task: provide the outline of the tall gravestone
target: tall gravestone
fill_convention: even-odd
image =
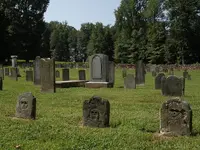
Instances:
[[[5,76],[9,76],[9,68],[5,68],[4,70],[5,74]]]
[[[27,70],[26,73],[26,81],[31,81],[32,83],[33,79],[33,71],[31,70]]]
[[[43,59],[42,57],[40,64],[40,71],[41,75],[40,73],[41,79],[41,92],[52,92],[52,93],[56,92],[55,83],[55,63],[54,59],[48,59],[50,58]]]
[[[41,77],[40,74],[41,76],[40,69],[40,59],[42,59],[38,56],[37,56],[34,62],[34,84],[36,85],[40,85],[41,83]]]
[[[62,80],[64,81],[68,81],[69,79],[69,69],[62,69]]]
[[[92,88],[110,87],[113,87],[113,84],[109,82],[109,65],[108,56],[103,54],[97,54],[90,56],[90,62],[89,60],[90,68],[90,81],[85,83],[85,87]]]
[[[155,78],[155,89],[161,89],[161,80],[164,75],[165,77],[165,74],[163,73],[159,73]]]
[[[14,67],[10,68],[11,70],[11,76],[10,77],[15,80],[18,81],[18,74],[17,76],[18,72],[16,67],[12,68]]]
[[[31,119],[35,119],[36,117],[36,98],[31,94],[33,93],[27,92],[29,93],[25,93],[19,96],[17,102],[16,111],[16,115],[14,115],[18,118]]]
[[[136,67],[136,84],[140,85],[144,85],[145,83],[145,66],[141,60],[137,62]]]
[[[109,83],[112,84],[112,88],[114,86],[115,78],[115,63],[111,61],[109,61],[109,66],[108,70],[109,74]]]
[[[164,135],[177,136],[191,135],[192,131],[192,109],[191,109],[189,104],[185,101],[183,101],[179,98],[173,98],[163,103],[160,114],[161,115],[160,128],[160,133]]]
[[[136,83],[134,75],[130,74],[128,74],[124,79],[124,88],[129,89],[136,89]]]
[[[0,78],[0,91],[4,90],[3,89],[3,80],[1,76]]]
[[[80,70],[78,71],[79,75],[79,80],[86,80],[86,74],[85,70]]]
[[[102,127],[107,127],[109,126],[110,110],[110,105],[109,101],[108,101],[96,96],[94,96],[89,100],[84,101],[83,106],[83,124],[84,126],[95,127],[104,128]]]

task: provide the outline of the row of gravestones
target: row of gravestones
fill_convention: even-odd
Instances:
[[[192,131],[192,111],[189,104],[185,101],[183,101],[179,98],[172,98],[167,101],[163,103],[160,111],[160,120],[161,118],[160,125],[160,133],[164,135],[191,135]],[[102,128],[107,127],[109,127],[110,113],[110,105],[109,101],[96,96],[94,96],[89,100],[85,100],[83,104],[83,125],[85,126]],[[16,110],[16,114],[15,116],[19,118],[30,119],[36,119],[36,98],[30,93],[25,93],[21,95],[20,95],[17,102]]]

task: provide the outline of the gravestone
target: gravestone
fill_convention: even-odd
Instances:
[[[167,91],[166,78],[164,75],[161,79],[161,91],[163,96],[167,95],[165,94],[168,93]]]
[[[36,98],[31,94],[33,93],[27,92],[29,93],[25,93],[19,96],[17,102],[16,111],[16,115],[14,115],[18,118],[31,119],[35,119],[36,117]]]
[[[95,96],[94,96],[89,100],[84,101],[83,106],[83,124],[84,126],[95,127],[104,128],[102,127],[107,127],[109,126],[110,110],[110,105],[109,101],[105,100],[102,99],[102,98]]]
[[[32,83],[33,79],[33,71],[31,70],[27,70],[26,73],[26,81],[31,81]]]
[[[11,76],[10,77],[15,80],[18,81],[17,68],[16,67],[12,68],[14,67],[10,68],[11,70]]]
[[[156,71],[152,71],[152,77],[156,77],[157,74]]]
[[[183,101],[179,98],[173,98],[163,103],[161,110],[160,132],[162,135],[177,136],[182,136],[187,135],[187,136],[191,135],[192,131],[192,109],[191,109],[189,104],[185,101]]]
[[[4,71],[5,69],[5,76],[9,76],[9,68],[5,68]]]
[[[33,68],[34,72],[34,84],[36,85],[40,85],[41,83],[41,79],[40,66],[40,59],[42,59],[38,56],[37,56],[34,62],[34,70]]]
[[[4,69],[2,68],[0,68],[0,78],[1,76],[3,81],[4,79]]]
[[[3,80],[1,76],[0,78],[0,91],[4,90],[3,89]]]
[[[41,92],[49,92],[54,93],[56,92],[55,83],[55,60],[53,59],[48,59],[50,58],[43,59],[42,57],[40,64],[40,68],[41,84]]]
[[[127,72],[126,68],[123,68],[122,71],[122,77],[125,78],[127,74]]]
[[[60,73],[57,69],[55,73],[56,78],[60,78]]]
[[[109,83],[112,84],[112,88],[114,86],[115,78],[115,63],[111,61],[109,61],[109,66],[108,70],[109,74]]]
[[[11,57],[12,61],[11,59],[12,63],[12,67],[14,68],[17,67],[17,57],[19,56],[13,55]]]
[[[137,62],[136,67],[136,84],[140,85],[144,85],[145,83],[145,66],[141,60]]]
[[[184,78],[187,78],[188,77],[188,73],[187,70],[184,70],[183,75]]]
[[[129,89],[136,89],[136,83],[134,75],[130,74],[128,74],[124,79],[124,88]]]
[[[164,75],[165,77],[165,74],[163,73],[159,73],[155,78],[155,89],[161,89],[161,80]]]
[[[62,80],[64,81],[68,81],[69,79],[69,69],[62,69]]]
[[[163,95],[168,96],[182,96],[184,93],[184,82],[183,78],[179,78],[175,76],[168,76],[164,82],[164,85],[162,85],[162,89],[163,87],[162,91],[164,92]]]
[[[86,74],[85,70],[80,70],[78,71],[79,75],[79,80],[86,80]]]

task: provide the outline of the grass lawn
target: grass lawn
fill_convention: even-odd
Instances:
[[[25,75],[22,69],[20,70],[22,77],[17,81],[12,81],[9,77],[5,77],[4,84],[4,90],[0,92],[0,150],[15,150],[17,145],[21,150],[138,150],[152,150],[162,150],[166,149],[172,150],[176,149],[185,150],[200,150],[200,90],[200,71],[189,71],[192,78],[191,82],[186,80],[185,96],[185,100],[189,102],[193,111],[193,131],[194,135],[190,137],[184,137],[168,138],[160,137],[156,134],[159,130],[159,109],[161,108],[161,104],[168,98],[161,95],[161,90],[154,90],[154,79],[151,75],[151,73],[147,73],[145,86],[141,86],[136,89],[130,90],[123,89],[123,82],[121,70],[116,70],[116,77],[115,87],[111,89],[96,89],[78,88],[56,89],[56,93],[40,93],[40,86],[34,86],[33,83],[25,81]],[[111,106],[110,123],[110,127],[101,129],[99,128],[94,128],[82,127],[82,107],[83,101],[93,96],[96,95],[109,100]],[[36,121],[19,119],[14,119],[17,97],[23,92],[32,92],[37,99],[37,108]],[[78,69],[73,69],[69,71],[71,79],[78,79]],[[182,72],[175,72],[176,75],[182,75]],[[134,73],[134,70],[129,70],[130,73]]]

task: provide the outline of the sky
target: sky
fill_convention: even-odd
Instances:
[[[44,16],[45,17],[45,21],[49,22],[52,21],[57,21],[62,22],[67,21],[68,25],[75,27],[76,29],[80,29],[82,23],[93,22],[91,23],[101,22],[105,25],[109,25],[107,24],[113,25],[115,21],[115,19],[114,10],[118,8],[120,4],[121,0],[50,0],[50,3],[46,12]]]

